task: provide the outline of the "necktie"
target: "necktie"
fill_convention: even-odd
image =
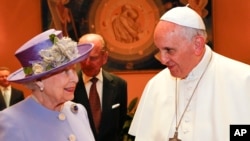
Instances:
[[[90,81],[92,82],[91,89],[90,87],[89,101],[92,114],[92,115],[94,122],[97,133],[98,133],[99,129],[100,122],[101,116],[101,107],[100,100],[96,87],[96,82],[99,80],[95,77],[93,77]]]

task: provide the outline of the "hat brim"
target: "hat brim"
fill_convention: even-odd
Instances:
[[[79,56],[78,57],[62,65],[45,72],[39,74],[28,76],[26,76],[23,70],[23,68],[21,68],[9,75],[8,80],[9,81],[11,82],[22,83],[28,82],[39,79],[43,77],[45,77],[60,71],[66,68],[67,67],[77,63],[87,58],[89,54],[93,47],[93,44],[81,44],[77,46],[79,47],[78,48]]]

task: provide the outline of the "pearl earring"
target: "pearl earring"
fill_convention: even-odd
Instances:
[[[40,91],[43,92],[44,90],[44,88],[42,87],[40,87]]]

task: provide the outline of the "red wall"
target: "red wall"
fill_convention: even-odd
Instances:
[[[213,0],[213,16],[214,42],[215,46],[214,48],[216,52],[243,62],[250,64],[250,9],[250,1],[248,0],[233,1],[231,0]]]
[[[2,0],[0,6],[0,66],[5,66],[9,67],[12,71],[14,71],[21,67],[14,55],[15,51],[24,43],[35,35],[41,32],[41,26],[40,5],[40,1],[38,0],[22,0],[14,1],[6,0]],[[13,82],[13,85],[19,88],[24,90],[27,96],[30,92],[25,88],[21,85],[15,84]]]

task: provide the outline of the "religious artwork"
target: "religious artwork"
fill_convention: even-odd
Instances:
[[[126,71],[149,70],[158,70],[166,67],[161,64],[158,51],[153,42],[153,32],[156,24],[164,13],[165,12],[173,7],[186,5],[188,2],[198,13],[201,12],[204,16],[204,21],[208,23],[211,28],[211,18],[206,18],[211,16],[211,4],[210,0],[142,0],[130,1],[126,0],[48,0],[42,0],[43,18],[43,26],[45,31],[49,27],[53,27],[57,29],[61,29],[66,36],[69,36],[77,41],[80,36],[87,33],[96,33],[100,34],[104,37],[109,53],[109,58],[107,63],[104,68],[110,71]],[[209,36],[209,41],[212,41],[212,37]],[[211,35],[210,30],[208,30],[210,36]]]
[[[154,55],[158,52],[156,48],[153,43],[153,34],[154,28],[160,17],[163,14],[164,10],[161,2],[152,1],[152,0],[123,1],[111,0],[106,0],[102,1],[95,1],[93,4],[89,14],[89,28],[91,32],[95,32],[100,34],[104,36],[107,46],[109,50],[109,60],[106,66],[109,70],[113,70],[117,71],[124,70],[134,70],[157,69],[164,68]]]
[[[141,32],[140,24],[138,21],[139,15],[138,11],[128,4],[125,4],[120,7],[120,12],[114,15],[111,21],[112,25],[113,33],[115,37],[115,40],[122,43],[133,43],[139,40],[140,39],[139,36],[140,30]]]

